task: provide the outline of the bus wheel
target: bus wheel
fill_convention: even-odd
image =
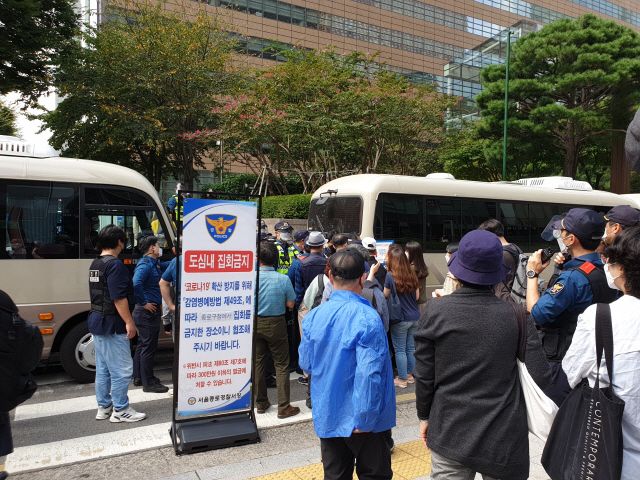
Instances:
[[[87,322],[82,322],[70,330],[63,340],[60,350],[60,360],[65,371],[79,382],[84,383],[95,382],[95,350],[92,336],[89,332]]]

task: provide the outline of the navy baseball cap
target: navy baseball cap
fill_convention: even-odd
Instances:
[[[553,228],[557,230],[563,230],[563,229],[581,239],[589,240],[590,239],[596,240],[601,238],[605,230],[607,222],[603,216],[592,210],[580,208],[575,208],[570,210],[564,218],[555,222]]]
[[[604,217],[605,220],[611,223],[616,223],[626,227],[630,227],[638,225],[640,222],[640,212],[634,208],[628,205],[619,205],[612,208]]]
[[[276,224],[274,228],[276,232],[277,231],[292,231],[293,229],[288,222],[282,221]]]
[[[309,231],[307,230],[297,230],[294,235],[294,239],[297,241],[302,240],[308,237],[309,235]]]

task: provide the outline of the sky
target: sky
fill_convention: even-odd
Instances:
[[[41,133],[37,133],[41,127],[42,122],[38,121],[29,121],[22,110],[23,105],[18,101],[20,96],[16,93],[11,93],[0,98],[3,103],[13,109],[18,118],[17,122],[19,130],[18,136],[25,141],[47,143],[52,133],[48,130]],[[48,110],[55,109],[55,95],[51,94],[49,97],[41,97],[39,104]],[[37,113],[37,110],[29,109],[28,113]]]

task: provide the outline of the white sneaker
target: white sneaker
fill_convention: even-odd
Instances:
[[[133,408],[129,406],[128,408],[122,411],[118,412],[114,410],[110,418],[110,422],[114,423],[127,422],[136,422],[142,420],[146,418],[146,414],[137,412]]]
[[[111,415],[113,411],[113,405],[112,403],[109,407],[105,408],[104,408],[100,406],[98,407],[98,411],[96,415],[96,420],[104,420],[108,419]]]

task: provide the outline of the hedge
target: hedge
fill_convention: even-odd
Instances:
[[[299,195],[277,196],[271,196],[263,198],[262,203],[262,218],[275,218],[298,219],[307,219],[308,217],[310,202],[312,194],[297,194]]]

